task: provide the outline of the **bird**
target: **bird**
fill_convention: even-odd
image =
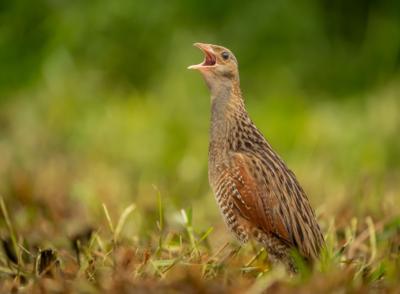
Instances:
[[[217,45],[201,43],[193,44],[203,51],[204,59],[202,63],[187,68],[200,71],[211,94],[211,113],[209,133],[208,172],[209,183],[215,196],[218,207],[228,228],[242,244],[254,240],[262,245],[268,253],[269,260],[272,265],[280,263],[291,273],[297,273],[298,269],[293,252],[296,251],[308,263],[313,264],[325,245],[324,237],[319,226],[313,209],[304,190],[299,183],[295,175],[287,166],[251,120],[245,106],[241,92],[239,74],[238,62],[234,54],[227,48]]]

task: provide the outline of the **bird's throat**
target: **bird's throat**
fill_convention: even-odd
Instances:
[[[225,145],[230,135],[232,135],[232,128],[235,124],[235,120],[242,116],[247,114],[245,110],[240,88],[238,83],[229,83],[231,84],[220,85],[218,88],[211,92],[211,113],[210,136],[210,145],[214,145],[222,147]]]

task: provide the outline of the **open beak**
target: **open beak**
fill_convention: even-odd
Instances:
[[[201,63],[196,65],[192,65],[187,68],[189,69],[195,69],[199,70],[207,68],[214,67],[216,64],[216,57],[212,48],[209,44],[198,43],[194,43],[194,47],[195,46],[202,50],[205,56],[204,61]]]

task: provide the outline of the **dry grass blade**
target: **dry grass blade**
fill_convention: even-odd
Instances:
[[[246,264],[245,267],[250,267],[253,263],[265,250],[265,248],[261,248],[257,253],[257,254],[252,257]]]
[[[370,247],[371,251],[370,258],[368,264],[371,264],[374,260],[376,256],[377,249],[376,242],[376,232],[375,227],[373,221],[371,217],[367,217],[366,222],[368,226],[369,235],[370,243]]]
[[[115,242],[117,242],[124,225],[129,215],[136,209],[136,205],[135,204],[131,204],[124,210],[119,219],[114,233],[114,238]]]
[[[371,232],[371,228],[369,227],[362,232],[358,236],[350,246],[348,254],[348,259],[350,259],[354,258],[356,250],[360,248],[361,248],[363,242],[367,240],[369,238],[371,238],[370,235],[372,231],[375,235],[378,232],[382,231],[386,222],[385,218],[384,220],[380,221],[374,225],[374,228]]]
[[[105,215],[109,226],[111,232],[114,234],[114,228],[110,215],[106,206],[104,202],[103,204],[102,204]]]
[[[17,257],[17,261],[20,266],[22,262],[21,254],[17,241],[16,235],[7,211],[6,206],[4,200],[2,196],[0,196],[0,204],[2,213],[11,239],[14,251]]]
[[[210,261],[214,259],[216,259],[216,257],[224,251],[230,244],[231,243],[227,242],[225,243],[210,257],[208,261]]]

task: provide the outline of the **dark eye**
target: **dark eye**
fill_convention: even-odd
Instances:
[[[229,57],[229,53],[225,51],[221,53],[222,58],[225,60],[227,60]]]

